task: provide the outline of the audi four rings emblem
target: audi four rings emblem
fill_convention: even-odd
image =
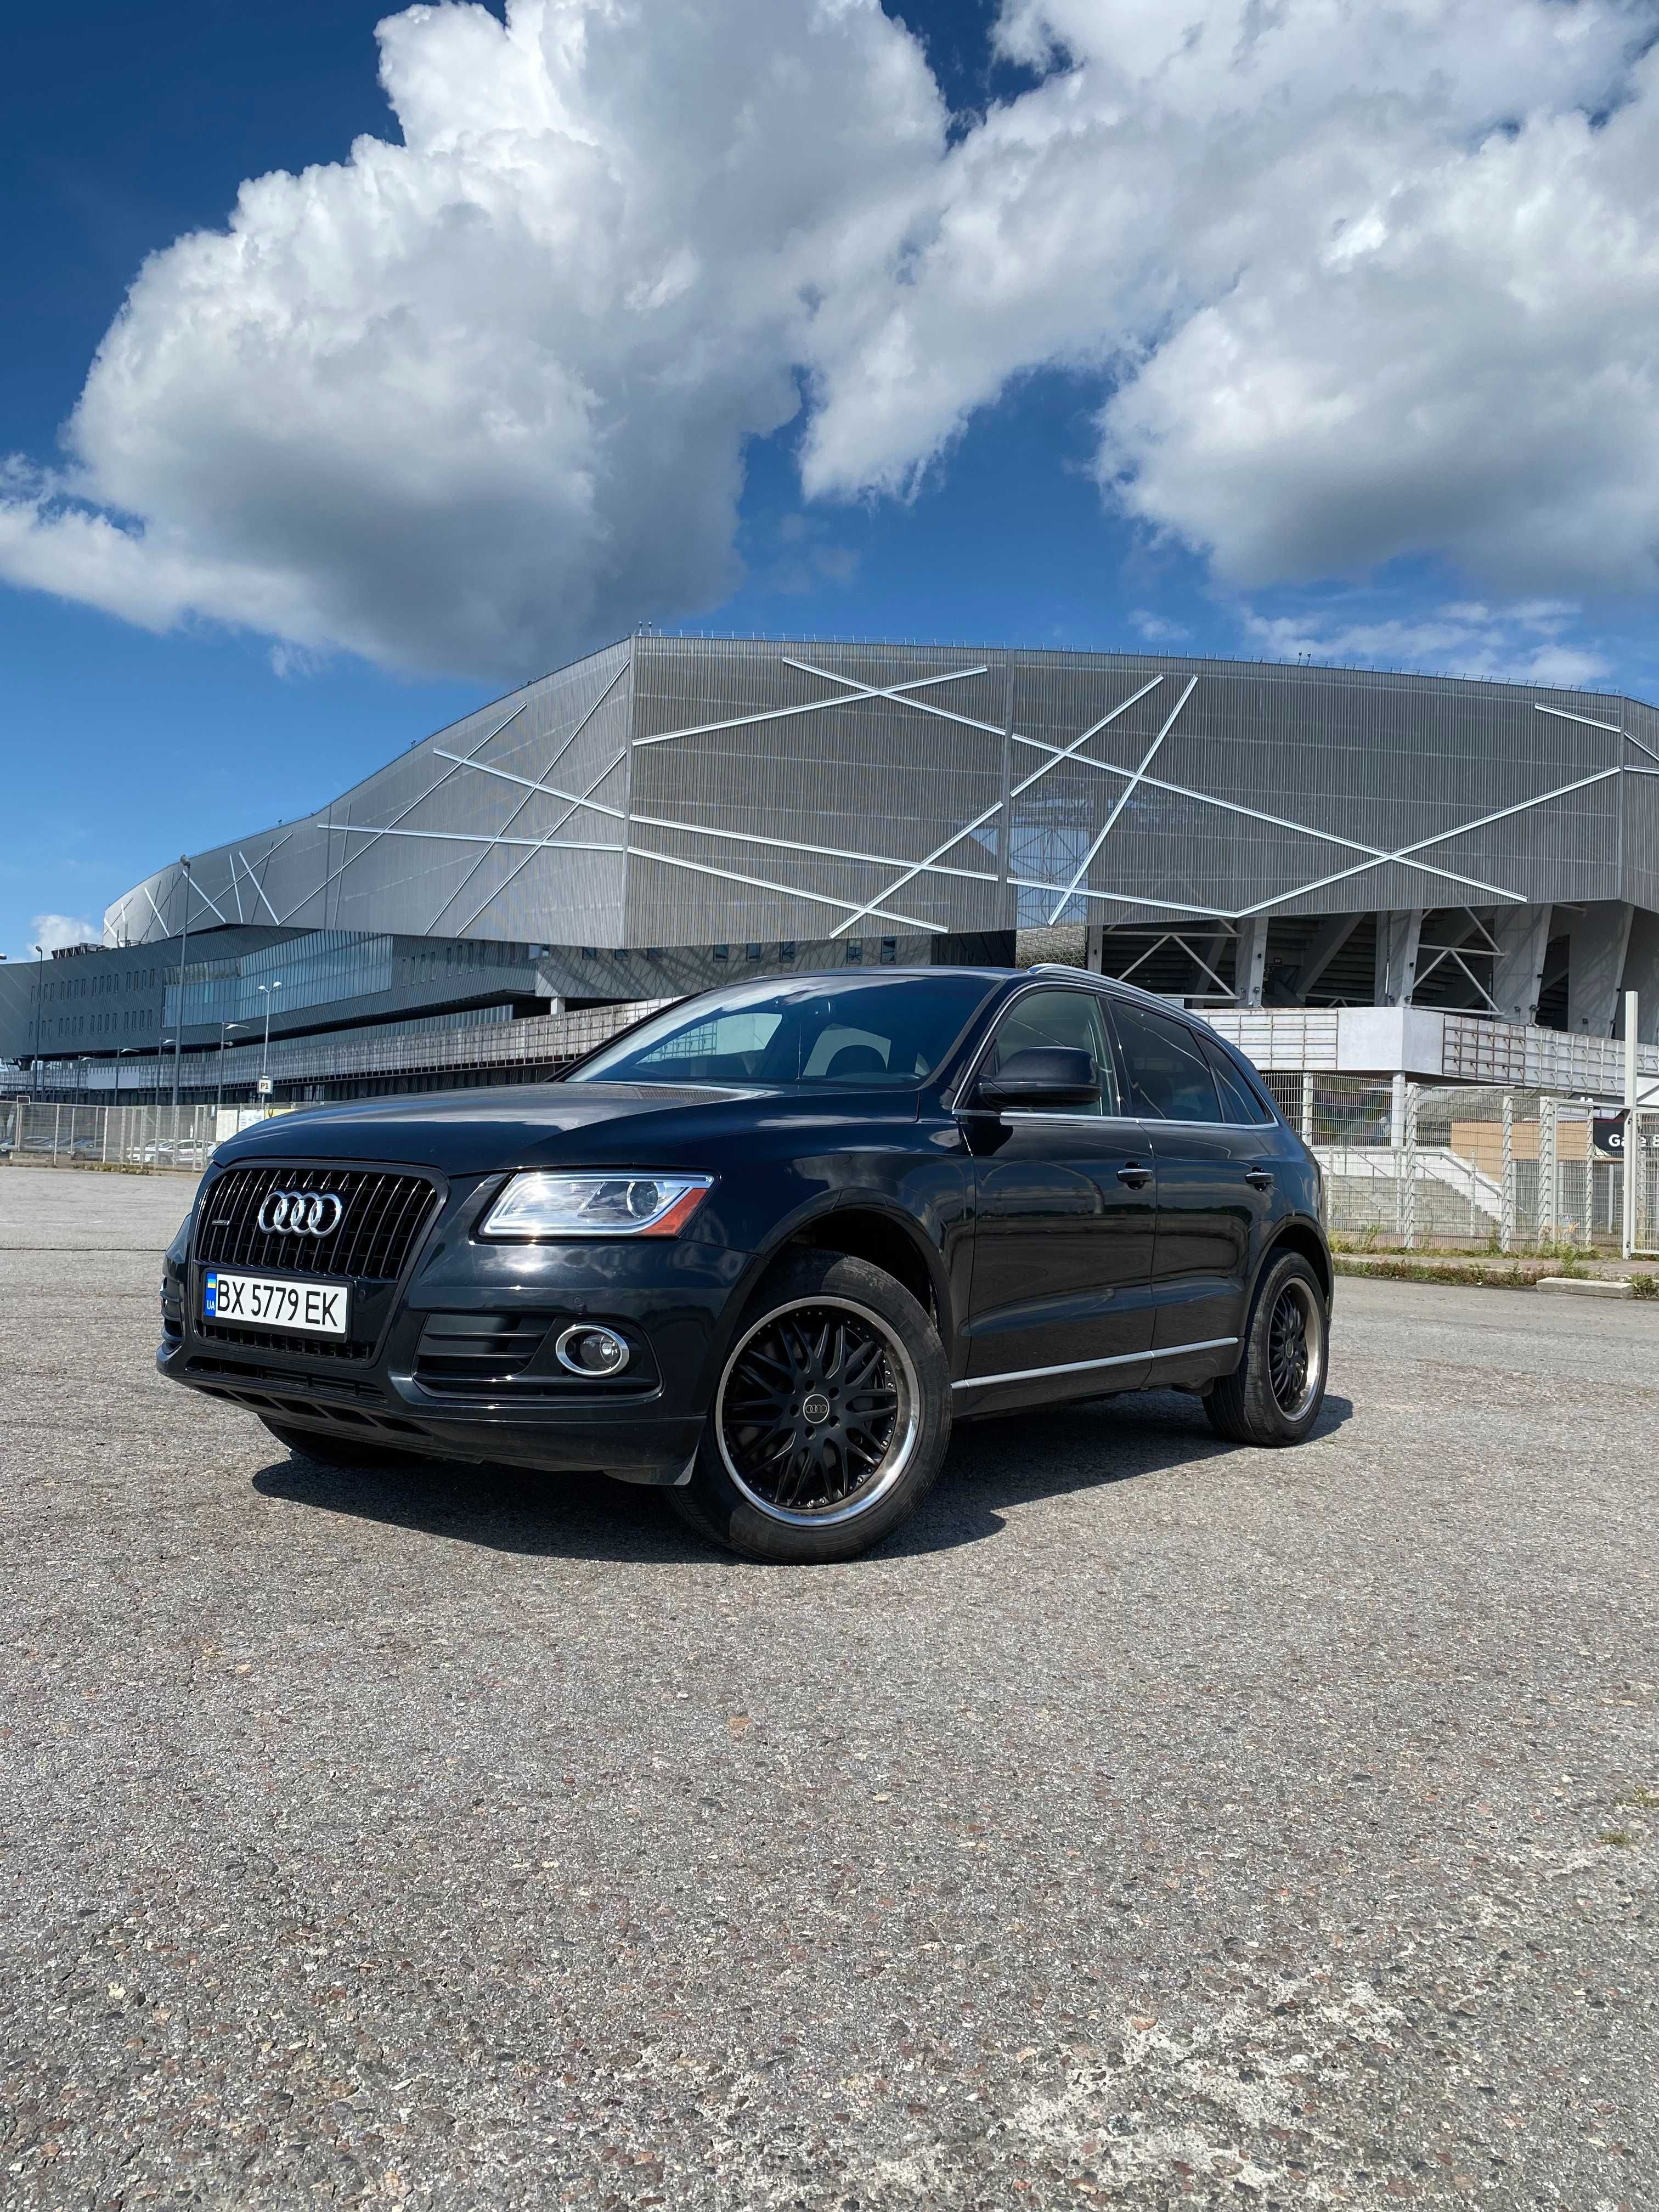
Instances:
[[[329,1236],[338,1226],[343,1213],[343,1200],[333,1192],[289,1191],[276,1190],[266,1195],[257,1218],[258,1230],[265,1233],[300,1233],[319,1237]]]

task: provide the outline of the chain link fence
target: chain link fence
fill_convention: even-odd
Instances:
[[[119,1169],[130,1171],[202,1171],[217,1140],[229,1134],[242,1115],[219,1115],[208,1106],[106,1107],[14,1100],[0,1102],[0,1162],[33,1166]]]
[[[1565,1247],[1619,1250],[1624,1231],[1625,1160],[1597,1151],[1595,1105],[1553,1092],[1316,1074],[1268,1073],[1264,1079],[1282,1110],[1313,1150],[1324,1174],[1328,1231],[1340,1239],[1382,1245],[1476,1247],[1506,1252]],[[1639,1170],[1648,1176],[1650,1238],[1659,1243],[1659,1114]]]

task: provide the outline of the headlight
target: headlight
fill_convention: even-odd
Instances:
[[[712,1176],[686,1175],[605,1174],[534,1171],[516,1175],[485,1217],[479,1233],[494,1237],[526,1239],[580,1236],[675,1236],[685,1226],[712,1185]]]

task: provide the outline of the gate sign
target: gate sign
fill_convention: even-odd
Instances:
[[[1594,1151],[1601,1157],[1621,1158],[1625,1156],[1625,1131],[1626,1114],[1623,1110],[1613,1115],[1597,1115],[1593,1118]]]
[[[274,1089],[274,1080],[267,1075],[262,1075],[257,1079],[256,1092],[260,1098],[266,1098],[272,1095]]]

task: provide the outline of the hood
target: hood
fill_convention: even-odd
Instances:
[[[428,1165],[451,1176],[560,1162],[670,1167],[689,1162],[700,1145],[781,1101],[789,1118],[844,1120],[848,1115],[914,1120],[918,1101],[913,1092],[880,1097],[844,1090],[710,1089],[649,1085],[538,1083],[371,1100],[306,1109],[273,1117],[218,1146],[213,1160],[220,1167],[269,1158],[380,1161]]]

